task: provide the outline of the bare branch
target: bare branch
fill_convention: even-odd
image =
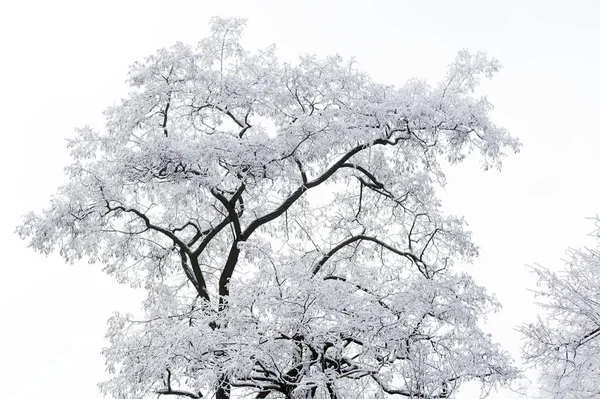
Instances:
[[[326,254],[319,261],[313,268],[311,272],[314,275],[318,273],[326,262],[337,252],[347,246],[355,242],[365,241],[369,241],[374,243],[397,255],[408,259],[418,267],[420,272],[425,275],[426,267],[420,258],[410,252],[402,251],[375,237],[368,236],[364,234],[357,234],[359,235],[352,236],[342,242],[333,248]]]

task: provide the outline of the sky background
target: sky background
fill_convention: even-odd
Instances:
[[[2,274],[0,281],[0,378],[3,398],[102,399],[95,384],[106,378],[101,351],[107,319],[113,311],[135,311],[141,295],[103,275],[98,265],[67,265],[56,255],[46,257],[32,252],[13,232],[23,213],[42,209],[64,179],[63,168],[69,161],[64,139],[73,135],[73,129],[87,124],[101,128],[103,110],[126,96],[128,89],[124,82],[129,65],[162,47],[167,47],[178,41],[193,44],[206,35],[210,16],[241,16],[249,19],[245,37],[246,47],[255,49],[275,43],[283,60],[294,60],[303,54],[355,56],[360,66],[378,82],[398,85],[415,76],[436,83],[460,49],[483,50],[501,61],[504,69],[481,89],[495,106],[492,119],[523,141],[522,153],[505,158],[502,172],[481,172],[476,159],[449,170],[447,187],[440,193],[448,212],[465,216],[481,249],[479,259],[467,268],[478,282],[497,296],[504,309],[489,318],[485,328],[519,361],[520,338],[514,327],[537,317],[530,290],[536,283],[527,266],[538,263],[558,270],[567,247],[594,246],[592,217],[600,211],[600,188],[595,177],[600,169],[598,122],[600,83],[600,1],[330,1],[326,0],[282,1],[59,1],[6,1],[0,15],[0,118],[3,134],[0,144],[0,168],[3,180],[0,192],[0,242]],[[492,398],[514,398],[513,392],[493,393]],[[469,386],[458,398],[473,397]]]

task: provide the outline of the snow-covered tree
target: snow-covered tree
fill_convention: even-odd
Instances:
[[[541,265],[533,268],[538,278],[538,288],[535,292],[543,312],[536,322],[520,327],[526,338],[524,348],[524,359],[533,366],[537,366],[540,372],[541,392],[548,398],[575,399],[600,397],[600,309],[600,250],[597,248],[569,249],[564,269],[557,273]],[[597,218],[597,227],[600,229],[600,222]],[[599,237],[599,229],[595,234]]]
[[[212,35],[193,47],[177,43],[133,65],[128,78],[133,90],[122,103],[107,110],[104,131],[82,128],[70,142],[73,162],[68,168],[69,179],[42,214],[28,214],[18,232],[35,249],[46,254],[57,249],[68,262],[84,259],[100,264],[117,280],[148,291],[143,321],[119,313],[110,320],[109,347],[104,351],[112,378],[100,387],[117,398],[137,398],[159,394],[192,398],[249,395],[255,398],[348,398],[396,395],[414,398],[448,398],[464,381],[479,380],[485,389],[510,381],[518,374],[508,358],[477,325],[479,320],[499,305],[466,274],[453,271],[453,263],[470,261],[478,253],[461,218],[443,215],[434,190],[445,183],[440,161],[455,163],[478,151],[484,168],[499,167],[505,149],[517,151],[520,143],[488,119],[489,102],[472,94],[481,77],[491,77],[500,66],[482,54],[459,53],[443,82],[433,87],[420,80],[410,80],[401,88],[377,83],[341,57],[303,56],[297,64],[279,63],[272,48],[250,53],[239,44],[245,21],[213,18]]]

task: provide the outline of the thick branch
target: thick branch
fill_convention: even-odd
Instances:
[[[238,138],[242,138],[244,134],[248,129],[252,127],[248,122],[248,118],[250,111],[245,115],[244,121],[243,123],[230,111],[217,105],[208,105],[222,112],[226,115],[235,123],[242,129],[238,134]]]
[[[171,386],[171,379],[172,375],[170,369],[168,368],[166,369],[167,375],[166,384],[167,388],[165,389],[156,391],[157,394],[162,395],[170,395],[185,396],[189,397],[193,399],[198,399],[203,397],[202,393],[195,394],[187,391],[179,390],[173,390]]]
[[[383,391],[391,395],[399,395],[408,397],[413,398],[426,398],[425,394],[414,393],[404,390],[392,388],[385,384],[375,373],[370,375]]]
[[[223,309],[225,305],[224,298],[229,296],[229,282],[235,268],[237,264],[239,258],[240,250],[238,245],[241,240],[236,238],[232,244],[224,267],[219,280],[219,305],[220,309]]]
[[[308,179],[302,163],[301,162],[301,161],[296,158],[294,160],[298,167],[301,175],[303,184],[306,184],[308,181]]]
[[[277,218],[286,212],[307,190],[318,186],[326,181],[335,173],[353,156],[364,150],[372,147],[376,145],[395,145],[399,142],[400,138],[395,140],[377,139],[370,143],[358,145],[349,151],[317,178],[307,182],[298,188],[275,210],[263,216],[256,219],[247,226],[245,230],[238,235],[232,246],[225,266],[219,280],[219,293],[221,297],[225,297],[229,295],[228,283],[236,267],[240,251],[237,243],[245,241],[253,234],[255,230],[267,223]],[[222,305],[222,300],[219,301]]]
[[[211,189],[211,193],[221,202],[226,209],[228,213],[228,219],[233,223],[235,232],[236,234],[236,238],[241,235],[241,227],[239,217],[243,210],[243,206],[239,215],[235,209],[235,203],[239,200],[241,200],[241,196],[245,189],[245,185],[242,183],[239,188],[235,191],[230,200],[229,200],[216,188]]]
[[[151,223],[148,217],[143,213],[134,208],[127,208],[123,206],[111,207],[108,200],[105,200],[107,207],[110,211],[117,211],[119,210],[128,213],[133,213],[143,220],[147,228],[161,233],[172,240],[176,244],[189,255],[191,253],[188,246],[172,232],[164,228],[155,225]]]
[[[231,222],[229,215],[221,221],[218,225],[208,231],[208,232],[196,250],[193,251],[192,255],[196,257],[200,255],[208,245],[213,238],[224,228]],[[192,240],[194,243],[196,241]]]
[[[168,100],[163,111],[162,110],[163,117],[163,121],[162,126],[165,137],[168,137],[167,123],[168,121],[168,112],[170,107],[171,99],[171,95],[172,94],[168,93]]]
[[[161,233],[172,240],[180,249],[180,254],[182,257],[182,263],[184,260],[183,255],[188,256],[192,264],[192,269],[194,273],[194,279],[190,279],[192,283],[197,290],[198,294],[205,300],[209,300],[208,292],[202,272],[197,261],[197,255],[191,252],[188,246],[172,232],[164,228],[155,225],[151,223],[149,218],[143,213],[133,208],[128,208],[121,206],[111,207],[108,200],[105,200],[107,208],[111,211],[120,210],[124,212],[133,213],[143,220],[147,228]]]
[[[407,258],[417,265],[422,274],[425,269],[421,259],[412,253],[399,250],[380,240],[380,239],[362,234],[350,237],[333,248],[326,254],[320,260],[313,268],[311,272],[313,275],[317,274],[325,263],[338,251],[351,244],[358,241],[368,241],[373,242],[380,246],[397,255]]]
[[[200,296],[208,302],[210,302],[210,298],[207,287],[206,281],[205,281],[198,261],[198,257],[194,255],[190,256],[190,260],[192,267],[193,272],[197,282],[197,291]]]
[[[202,234],[202,233],[199,228],[196,224],[190,221],[189,221],[180,227],[175,228],[171,230],[174,233],[185,230],[186,228],[190,226],[194,228],[197,232],[197,234]]]
[[[160,390],[156,391],[157,394],[162,395],[172,395],[183,396],[188,397],[194,399],[199,399],[204,397],[201,393],[195,394],[191,392],[181,390],[177,390],[163,389],[164,390]]]
[[[376,145],[396,145],[400,139],[392,141],[384,139],[376,139],[371,143],[358,145],[349,151],[317,178],[307,182],[298,188],[275,210],[253,221],[242,234],[241,238],[242,242],[249,238],[256,229],[280,216],[294,204],[307,190],[318,186],[326,181],[335,173],[353,156],[364,150],[372,147]]]
[[[378,180],[373,174],[363,167],[359,165],[351,163],[344,163],[344,164],[340,166],[344,168],[349,168],[357,170],[361,172],[369,178],[372,182],[375,187],[379,189],[383,189],[384,188],[384,184],[378,181]]]
[[[311,271],[312,275],[316,275],[320,270],[325,263],[336,253],[340,250],[349,245],[357,241],[362,240],[363,235],[356,235],[358,236],[353,236],[343,241],[333,248],[326,254],[322,257],[320,261],[315,265]]]
[[[367,288],[364,287],[359,284],[350,282],[346,279],[346,278],[338,276],[331,275],[324,277],[324,280],[332,280],[341,281],[350,284],[359,290],[371,295],[377,299],[377,301],[383,308],[387,309],[393,313],[395,313],[395,311],[389,307],[386,303],[381,300],[377,295]]]
[[[198,292],[199,292],[199,287],[198,282],[192,271],[189,267],[187,260],[188,260],[188,257],[183,249],[180,249],[179,252],[181,260],[182,268],[183,269],[186,276],[192,283]]]

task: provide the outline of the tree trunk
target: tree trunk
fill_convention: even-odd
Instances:
[[[219,383],[217,389],[215,398],[218,399],[230,399],[231,391],[231,386],[227,377],[223,376],[219,378]]]

